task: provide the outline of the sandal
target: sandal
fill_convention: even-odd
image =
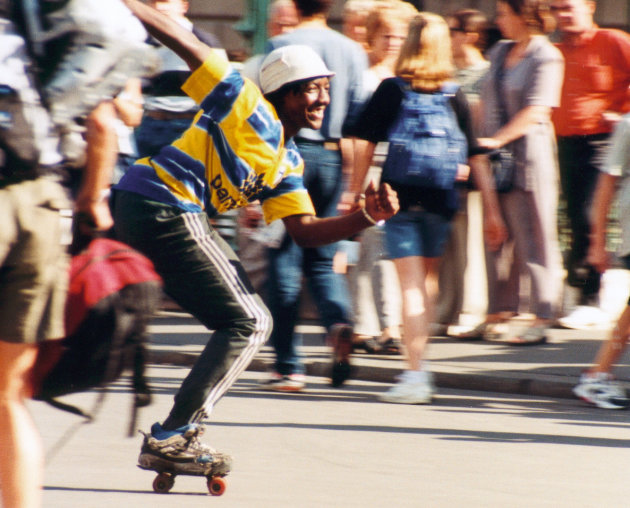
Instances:
[[[353,351],[363,351],[369,354],[376,354],[380,352],[382,348],[381,344],[376,337],[370,335],[366,335],[354,334],[353,337]]]
[[[379,344],[381,348],[380,353],[387,355],[400,355],[402,350],[401,340],[396,338],[389,338],[384,342]]]
[[[505,330],[505,325],[503,321],[489,322],[484,321],[471,330],[462,333],[456,336],[457,339],[467,341],[479,341],[483,340],[488,341],[497,340],[501,338]]]
[[[512,338],[507,341],[510,345],[520,346],[539,345],[547,342],[546,327],[539,325],[532,325],[525,330],[521,335]]]
[[[363,349],[369,354],[377,354],[382,351],[383,345],[374,337],[370,337],[364,340],[362,344]]]

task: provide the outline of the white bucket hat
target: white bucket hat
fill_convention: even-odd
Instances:
[[[305,45],[288,45],[276,49],[267,55],[263,61],[260,70],[259,76],[262,92],[266,94],[276,91],[286,84],[302,80],[333,76],[335,73],[329,70],[324,62],[313,49]]]

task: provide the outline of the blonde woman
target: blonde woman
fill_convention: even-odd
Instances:
[[[385,223],[385,242],[389,257],[393,259],[401,286],[403,338],[408,365],[399,382],[381,397],[386,402],[420,404],[432,401],[435,388],[426,361],[429,325],[432,319],[439,264],[450,229],[450,222],[457,208],[457,192],[454,187],[438,188],[426,185],[399,184],[390,179],[389,165],[386,161],[381,181],[389,182],[398,192],[401,207],[400,212]],[[366,149],[359,154],[355,169],[357,180],[366,175],[377,142],[389,140],[391,132],[407,112],[408,97],[414,98],[413,93],[432,100],[439,94],[448,98],[445,107],[451,108],[460,130],[465,136],[467,143],[466,157],[484,199],[487,240],[494,247],[500,245],[505,236],[505,229],[498,210],[497,198],[492,189],[485,159],[473,135],[470,111],[464,93],[460,90],[445,94],[454,71],[448,25],[443,18],[435,14],[422,12],[412,20],[395,69],[396,77],[384,80],[378,87],[362,114],[353,132],[358,137],[368,141]]]
[[[398,281],[392,261],[387,258],[384,246],[384,230],[381,225],[365,231],[361,234],[358,260],[350,278],[354,320],[353,347],[365,349],[369,353],[400,354],[400,303]],[[364,86],[370,97],[383,79],[394,77],[396,62],[408,31],[409,23],[418,12],[410,3],[400,0],[383,0],[374,2],[365,22],[370,66],[364,76]],[[387,149],[387,143],[382,143],[376,148],[367,179],[379,179]],[[347,210],[352,210],[355,198],[365,183],[353,176],[347,192],[342,195],[342,205]],[[366,142],[362,140],[355,142],[355,150],[361,150]]]

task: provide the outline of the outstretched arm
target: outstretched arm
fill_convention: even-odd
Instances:
[[[299,247],[315,247],[335,242],[353,236],[364,229],[373,225],[378,221],[386,220],[398,212],[399,206],[397,195],[388,184],[382,184],[377,191],[372,181],[365,191],[365,207],[348,214],[336,217],[320,218],[310,215],[296,215],[285,217],[283,221],[288,232]]]
[[[163,44],[172,50],[185,61],[191,70],[193,71],[200,67],[210,54],[212,49],[201,41],[190,31],[182,27],[178,23],[162,13],[138,0],[121,0],[144,25],[148,32]]]

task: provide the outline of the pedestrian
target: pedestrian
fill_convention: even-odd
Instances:
[[[354,321],[353,348],[362,349],[369,353],[401,354],[401,313],[400,290],[394,264],[387,256],[384,241],[384,229],[382,225],[367,229],[358,237],[359,253],[356,264],[349,274]],[[365,20],[369,66],[364,79],[364,86],[371,96],[382,81],[395,75],[395,65],[408,30],[409,22],[418,12],[410,3],[399,0],[374,2]],[[375,147],[374,156],[369,170],[365,178],[369,181],[379,181],[387,150],[387,142],[381,142]],[[357,181],[354,172],[348,188],[342,195],[340,206],[343,210],[352,210],[356,196],[364,187],[365,181]],[[355,154],[363,149],[365,140],[354,140]]]
[[[458,182],[460,205],[452,223],[452,228],[440,266],[438,279],[439,293],[436,305],[435,322],[431,324],[430,336],[448,336],[451,325],[459,325],[460,315],[464,312],[465,295],[470,294],[467,290],[474,285],[474,301],[465,302],[470,306],[469,313],[480,312],[485,290],[483,240],[481,203],[479,193],[470,189],[468,182]],[[480,125],[480,102],[481,84],[490,64],[483,53],[486,49],[488,21],[483,13],[474,9],[461,9],[446,17],[450,30],[453,53],[453,60],[456,68],[455,79],[465,94],[472,112],[474,133],[479,133]]]
[[[608,325],[611,319],[599,306],[601,275],[586,259],[590,243],[589,211],[602,162],[610,145],[610,132],[621,114],[630,111],[628,88],[630,84],[630,35],[620,30],[598,28],[593,19],[597,3],[593,0],[551,0],[550,7],[556,19],[560,40],[557,45],[565,60],[565,72],[560,103],[552,117],[557,137],[562,194],[565,201],[571,236],[568,254],[566,258],[567,284],[575,295],[576,306],[557,321],[564,327],[578,329]]]
[[[244,206],[255,199],[261,201],[266,222],[281,220],[298,245],[311,246],[340,240],[393,215],[397,209],[397,198],[389,186],[368,187],[366,207],[351,215],[324,219],[317,218],[302,181],[303,162],[292,139],[302,127],[320,128],[329,100],[329,81],[333,74],[309,47],[286,47],[270,53],[261,69],[261,84],[265,97],[254,83],[243,79],[239,72],[186,29],[138,0],[124,0],[130,9],[142,20],[151,33],[185,60],[193,72],[182,88],[201,106],[193,122],[180,138],[151,158],[140,159],[114,188],[113,203],[116,235],[151,259],[163,279],[165,292],[213,332],[207,345],[178,390],[171,412],[163,422],[154,424],[144,440],[138,463],[149,469],[161,463],[176,468],[229,471],[231,459],[200,442],[201,423],[250,362],[270,334],[272,325],[268,310],[253,290],[237,256],[212,228],[209,217]]]
[[[606,250],[606,232],[610,207],[617,192],[619,196],[619,215],[621,222],[621,245],[619,255],[625,267],[630,270],[630,191],[630,114],[625,114],[615,127],[610,142],[610,148],[605,162],[602,167],[594,193],[591,211],[591,238],[587,260],[599,273],[603,273],[610,265],[609,256]],[[624,388],[612,375],[612,370],[624,352],[630,332],[630,299],[611,332],[607,341],[601,346],[592,366],[581,376],[578,385],[574,387],[574,393],[585,401],[600,408],[609,409],[626,409],[630,403]]]
[[[294,30],[298,23],[297,11],[293,0],[274,0],[269,4],[267,18],[267,33],[268,37],[274,37]],[[243,64],[241,68],[241,74],[251,80],[260,87],[259,76],[260,65],[266,54],[262,53],[249,57]]]
[[[356,178],[360,181],[368,169],[376,142],[389,140],[389,152],[383,168],[382,181],[390,183],[399,195],[401,211],[385,223],[385,243],[389,256],[394,260],[402,292],[403,326],[403,342],[406,353],[407,367],[399,382],[381,397],[383,401],[401,403],[429,403],[434,396],[435,388],[426,357],[429,330],[437,288],[437,276],[440,258],[450,231],[450,222],[457,209],[457,192],[454,186],[455,177],[468,163],[484,197],[487,239],[496,248],[504,239],[505,231],[488,172],[487,161],[473,134],[470,110],[464,93],[451,82],[454,72],[448,24],[442,17],[432,13],[422,12],[412,20],[395,69],[396,77],[384,80],[379,86],[362,113],[352,134],[369,141],[367,148],[356,161]],[[435,150],[444,143],[425,143],[427,133],[451,132],[443,149]],[[414,181],[412,176],[437,165],[431,179]],[[444,178],[444,182],[439,185],[433,181]]]
[[[294,0],[298,15],[298,25],[290,32],[272,38],[267,42],[269,50],[292,44],[301,44],[311,47],[322,59],[335,76],[330,85],[330,106],[326,109],[320,129],[301,129],[294,139],[304,163],[304,184],[314,205],[318,217],[332,217],[338,214],[337,208],[344,185],[344,174],[351,172],[352,142],[342,137],[342,127],[353,104],[359,103],[364,93],[362,81],[367,65],[367,55],[359,44],[329,27],[328,18],[332,4],[332,0]],[[269,248],[268,303],[275,324],[271,339],[276,357],[272,372],[261,384],[263,388],[277,390],[288,384],[296,391],[304,386],[304,366],[300,357],[300,335],[295,333],[303,278],[305,278],[327,333],[327,342],[331,344],[333,351],[331,379],[333,386],[340,386],[350,375],[350,355],[352,347],[352,320],[351,301],[345,276],[333,270],[333,260],[337,251],[337,244],[305,249],[297,245],[289,235],[285,235],[278,248]]]
[[[512,262],[519,270],[510,269],[511,273],[528,273],[532,286],[532,298],[530,304],[534,318],[525,328],[507,339],[509,343],[515,345],[530,345],[541,344],[547,340],[547,330],[559,306],[560,284],[560,253],[557,234],[558,171],[554,133],[550,117],[552,109],[559,104],[563,67],[563,59],[560,53],[549,41],[545,34],[553,30],[553,21],[545,1],[533,0],[498,0],[497,5],[497,23],[505,40],[495,44],[489,54],[491,68],[483,85],[482,94],[483,128],[479,142],[482,147],[493,149],[508,148],[515,162],[510,188],[499,194],[499,201],[509,234],[509,242],[514,248]],[[484,322],[468,334],[470,339],[475,332],[485,338],[494,337],[499,323],[505,321],[505,316],[519,313],[519,292],[514,286],[499,283],[499,263],[502,252],[487,252],[486,259],[488,294],[488,313]]]
[[[111,182],[116,183],[125,172],[129,166],[133,164],[138,157],[137,148],[135,139],[134,128],[139,126],[141,122],[143,113],[144,101],[141,88],[141,81],[138,77],[129,80],[122,91],[114,98],[113,103],[116,113],[116,118],[113,125],[117,138],[118,155],[113,177]]]
[[[342,14],[342,34],[358,43],[367,51],[369,51],[369,46],[367,30],[367,19],[370,13],[375,6],[378,0],[346,0],[343,5]]]
[[[277,221],[269,225],[265,224],[260,203],[254,202],[238,210],[238,221],[237,244],[239,257],[256,292],[267,302],[266,294],[268,282],[269,265],[267,257],[267,248],[272,247],[278,247],[281,240],[284,236],[285,232],[282,222]],[[269,38],[292,31],[298,23],[297,12],[293,0],[275,0],[269,4],[267,29]],[[251,57],[242,65],[241,74],[248,78],[260,87],[259,76],[260,66],[266,55],[262,53]]]
[[[57,149],[58,139],[54,134],[52,123],[37,91],[25,40],[14,22],[8,4],[0,5],[0,84],[3,90],[2,117],[7,120],[0,132],[0,426],[0,497],[2,506],[14,508],[36,508],[40,506],[44,472],[44,452],[39,433],[24,402],[32,393],[31,375],[40,342],[59,338],[64,336],[63,317],[67,280],[66,254],[61,242],[61,209],[69,207],[68,196],[56,177],[62,158]]]
[[[44,452],[40,437],[25,405],[25,400],[33,394],[33,372],[41,343],[64,338],[64,311],[67,288],[67,252],[62,242],[63,224],[62,213],[72,206],[66,189],[68,157],[62,149],[60,131],[74,128],[76,118],[54,118],[45,105],[48,98],[40,95],[42,74],[34,74],[38,67],[30,51],[38,42],[28,22],[33,4],[26,2],[1,2],[0,7],[0,87],[2,91],[0,110],[3,123],[0,133],[0,324],[0,480],[1,506],[15,508],[36,508],[40,506],[44,472]],[[107,207],[103,210],[100,196],[107,186],[111,168],[91,163],[86,166],[79,200],[74,208],[89,217],[95,228],[112,222]],[[50,75],[59,77],[73,64],[74,70],[93,70],[71,42],[62,54],[59,67],[49,66]],[[87,122],[88,137],[95,131],[93,124],[100,118],[100,103],[91,114],[89,102],[75,96],[68,103]],[[76,36],[80,39],[87,37],[80,18]],[[92,37],[99,37],[104,26],[91,26]],[[95,96],[105,105],[112,98],[95,91]],[[88,146],[92,151],[105,147],[88,139]],[[110,76],[99,75],[102,81],[107,82]],[[63,95],[64,90],[58,86],[54,91]],[[47,61],[44,51],[36,55]],[[62,80],[68,85],[71,75]],[[56,113],[63,107],[60,99]],[[137,22],[127,11],[127,17]]]

